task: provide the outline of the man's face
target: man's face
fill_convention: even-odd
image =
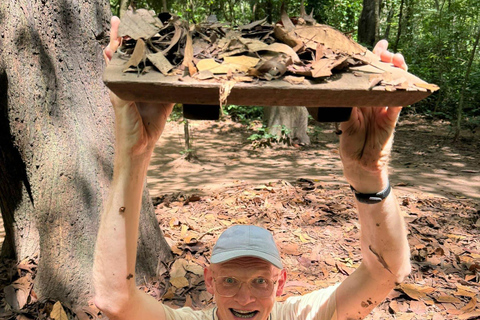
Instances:
[[[286,279],[286,272],[261,259],[252,257],[242,257],[218,264],[215,264],[204,270],[205,280],[208,292],[214,295],[217,306],[217,315],[220,320],[242,320],[246,319],[253,320],[266,320],[272,310],[276,296],[281,296]],[[233,297],[227,297],[223,296],[218,293],[218,280],[223,277],[231,277],[243,282],[238,292]],[[256,297],[247,283],[251,280],[261,278],[276,282],[271,294],[267,297]]]

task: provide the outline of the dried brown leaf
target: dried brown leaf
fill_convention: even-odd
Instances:
[[[142,39],[138,39],[136,43],[134,51],[131,56],[130,58],[124,66],[124,68],[123,73],[124,71],[125,73],[128,68],[133,67],[138,68],[138,67],[141,62],[145,62],[147,50],[145,43]]]
[[[50,314],[50,318],[51,318],[54,320],[68,320],[67,314],[66,313],[60,301],[57,301],[54,305],[52,310]]]
[[[426,314],[426,305],[422,301],[418,301],[412,300],[414,301],[410,301],[410,308],[415,314],[422,315]]]
[[[330,59],[326,59],[326,58],[318,60],[312,63],[312,75],[314,78],[330,76],[332,74],[331,70],[338,66],[348,59],[348,56],[346,56],[340,57],[342,56],[338,57],[334,60]]]
[[[315,26],[297,26],[294,31],[298,38],[304,42],[305,46],[315,51],[316,51],[318,43],[322,43],[327,48],[329,48],[338,54],[346,54],[346,55],[363,54],[368,50],[346,36],[341,32],[327,25],[317,25]]]
[[[181,38],[184,33],[184,29],[176,24],[174,24],[175,32],[170,43],[168,47],[161,52],[164,54],[164,55],[168,53],[178,42]]]
[[[258,20],[250,23],[246,25],[239,26],[238,29],[241,30],[250,30],[265,23],[267,19],[267,17],[263,18],[265,19]]]
[[[164,55],[162,52],[158,52],[154,54],[147,54],[146,57],[163,75],[167,75],[169,71],[173,69],[173,67],[174,67]]]
[[[237,82],[250,82],[254,81],[254,78],[250,76],[233,76],[233,80]]]
[[[274,32],[275,38],[279,40],[279,41],[288,45],[293,48],[295,52],[299,52],[300,49],[304,46],[302,40],[300,40],[294,32],[295,31],[288,32],[279,24],[274,27]]]
[[[290,19],[286,11],[284,2],[282,2],[281,11],[281,20],[284,27],[287,32],[289,32],[295,29],[295,26]]]
[[[186,273],[186,269],[185,269],[188,263],[187,260],[180,258],[178,259],[176,259],[174,263],[172,265],[170,271],[170,276],[173,278],[180,277],[184,277]]]
[[[259,51],[266,50],[269,46],[269,45],[262,41],[255,39],[250,39],[244,43],[247,45],[248,51],[250,51],[252,53]]]
[[[429,297],[426,295],[435,291],[435,289],[430,287],[425,287],[413,284],[400,284],[400,289],[411,298],[415,300],[421,300],[429,304],[433,303],[433,300]]]
[[[432,92],[439,90],[439,86],[435,85],[436,84],[422,83],[414,83],[415,86],[421,88],[426,89]]]
[[[299,245],[294,243],[290,243],[292,244],[289,244],[281,246],[281,251],[286,254],[297,256],[301,255],[301,252],[299,252]]]
[[[462,311],[467,313],[468,312],[474,311],[474,310],[477,306],[477,300],[476,296],[473,296],[470,300],[465,306],[461,308]]]
[[[199,265],[198,264],[193,262],[189,262],[185,267],[186,270],[195,274],[199,276],[202,276],[204,271],[204,268]]]
[[[178,277],[174,277],[170,278],[170,283],[176,288],[181,288],[189,286],[189,284],[188,279],[182,276]]]
[[[244,66],[248,68],[252,68],[256,66],[260,60],[260,59],[253,57],[242,55],[241,56],[227,57],[224,58],[224,62],[231,64],[236,64]]]
[[[205,80],[214,78],[216,76],[209,70],[205,70],[198,72],[195,77],[200,80]]]
[[[480,317],[480,310],[476,310],[478,311],[475,311],[459,315],[458,315],[457,319],[461,320],[478,319],[476,318]]]
[[[297,85],[304,84],[305,81],[305,77],[292,76],[290,75],[284,77],[283,80],[289,82],[290,84]]]
[[[125,13],[122,18],[122,22],[119,27],[118,33],[120,37],[128,36],[133,39],[138,40],[141,38],[148,39],[155,35],[159,31],[162,24],[160,20],[155,16],[151,14],[148,10],[144,9],[139,9],[134,11],[130,10]]]
[[[231,80],[223,82],[220,86],[219,93],[219,102],[221,106],[225,105],[227,101],[227,99],[230,94],[230,93],[236,82],[237,81]],[[221,222],[225,224],[228,221],[223,221]]]
[[[214,68],[220,66],[220,63],[216,62],[215,59],[201,59],[196,65],[199,71],[209,70]]]
[[[441,303],[461,303],[461,300],[453,296],[447,295],[440,295],[436,297],[435,296],[435,300]]]

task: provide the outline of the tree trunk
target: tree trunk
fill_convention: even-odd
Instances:
[[[295,107],[279,106],[277,107],[264,107],[264,120],[269,128],[269,132],[280,137],[281,135],[281,128],[283,124],[291,131],[289,136],[293,143],[302,144],[306,145],[310,144],[310,139],[307,134],[308,122],[308,110],[304,107]]]
[[[358,31],[358,38],[359,42],[367,45],[372,47],[378,39],[379,27],[379,11],[380,7],[379,0],[363,0],[363,6],[361,16],[359,20]]]
[[[265,7],[265,14],[267,18],[267,22],[269,23],[273,23],[273,10],[274,6],[273,4],[273,0],[266,0]]]
[[[128,10],[128,8],[131,2],[130,0],[120,0],[119,18],[122,19],[124,15]]]
[[[104,65],[100,43],[105,44],[110,13],[109,2],[105,0],[73,0],[55,1],[1,0],[0,8],[0,209],[5,226],[6,236],[1,259],[11,257],[19,261],[25,258],[40,257],[34,289],[40,299],[48,298],[69,303],[72,307],[84,305],[92,296],[91,270],[93,263],[93,254],[100,212],[106,198],[113,172],[113,113],[105,86],[101,80]],[[159,259],[168,260],[171,254],[156,221],[152,205],[147,190],[144,194],[138,254],[138,279],[155,276]]]
[[[400,7],[400,9],[398,19],[398,23],[397,34],[395,42],[393,48],[392,47],[393,52],[397,52],[398,46],[400,39],[402,31],[402,18],[403,14],[404,0],[401,0]]]
[[[457,117],[455,134],[454,139],[455,143],[457,141],[460,135],[461,127],[461,122],[463,115],[463,109],[465,90],[468,84],[470,74],[473,61],[475,57],[475,53],[479,43],[480,37],[480,24],[477,31],[475,40],[466,71],[464,81],[461,92],[460,96],[460,100],[457,109]]]
[[[388,40],[389,39],[391,27],[393,15],[394,15],[394,5],[392,5],[392,6],[389,10],[387,16],[386,24],[386,28],[384,33],[384,37],[383,38]]]

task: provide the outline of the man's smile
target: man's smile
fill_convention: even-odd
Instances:
[[[236,309],[230,308],[230,310],[235,317],[247,319],[252,318],[259,312],[258,310],[252,311],[234,310]]]

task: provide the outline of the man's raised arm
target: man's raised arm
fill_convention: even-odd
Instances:
[[[124,101],[110,93],[115,113],[115,134],[116,142],[115,147],[114,172],[108,200],[104,207],[96,243],[94,269],[95,304],[111,319],[140,319],[145,320],[166,318],[161,304],[151,297],[137,290],[135,283],[135,269],[139,220],[141,205],[141,197],[148,167],[155,144],[163,131],[168,117],[174,104],[147,104]],[[120,43],[117,34],[120,21],[115,16],[112,20],[110,43],[104,52],[107,64]]]
[[[410,252],[407,239],[407,233],[403,217],[395,196],[390,190],[388,171],[388,162],[393,141],[393,135],[401,107],[376,107],[374,108],[353,108],[350,120],[341,124],[340,147],[340,153],[344,168],[344,176],[352,187],[355,194],[361,228],[361,248],[363,260],[359,268],[342,283],[337,290],[336,300],[337,304],[337,320],[362,319],[377,305],[383,301],[390,291],[410,273]],[[407,69],[402,55],[393,55],[386,50],[389,43],[383,40],[379,42],[374,50],[385,62],[392,62],[398,67]]]

